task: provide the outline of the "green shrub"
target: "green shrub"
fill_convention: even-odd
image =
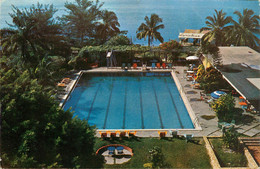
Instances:
[[[228,95],[223,95],[218,99],[211,104],[213,105],[211,105],[213,109],[217,114],[218,117],[220,121],[224,121],[229,122],[233,119],[235,110],[235,101],[231,94],[226,94]]]
[[[239,135],[237,131],[236,131],[234,127],[232,127],[228,129],[224,129],[224,135],[223,140],[225,144],[228,148],[230,148],[234,150],[239,150],[239,142],[238,137]]]

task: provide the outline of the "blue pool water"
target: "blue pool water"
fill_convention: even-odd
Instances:
[[[81,119],[86,119],[90,125],[95,125],[99,129],[193,129],[194,127],[181,97],[170,73],[101,73],[87,73],[82,75],[80,80],[64,107],[65,110],[71,107],[73,111],[75,111],[74,115]]]

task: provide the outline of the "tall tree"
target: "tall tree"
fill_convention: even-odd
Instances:
[[[231,31],[230,31],[231,36],[229,36],[230,39],[232,44],[236,46],[248,46],[255,49],[259,49],[260,40],[259,39],[256,35],[258,34],[259,36],[260,32],[259,25],[259,21],[260,17],[258,15],[254,15],[254,11],[248,9],[244,9],[242,15],[239,11],[235,11],[234,14],[236,14],[238,17],[238,22],[237,22],[234,20],[232,20],[233,25]]]
[[[59,48],[63,45],[63,51],[66,51],[66,46],[61,35],[61,28],[59,24],[57,24],[53,18],[53,16],[57,10],[51,5],[46,5],[44,6],[38,3],[36,6],[34,5],[28,9],[23,9],[21,10],[14,6],[13,7],[13,13],[10,14],[13,20],[13,24],[8,24],[15,29],[9,31],[9,33],[2,42],[4,50],[21,57],[21,60],[30,67],[35,67],[43,57],[46,52],[53,53],[51,54],[60,53],[60,50],[56,50],[57,46]]]
[[[140,39],[144,38],[145,40],[148,36],[148,47],[152,43],[154,39],[156,40],[160,40],[158,41],[163,42],[164,39],[163,38],[158,30],[164,28],[164,24],[160,24],[163,20],[156,14],[151,14],[151,15],[150,19],[147,15],[144,19],[145,19],[145,23],[142,23],[139,27],[136,33],[137,33],[137,38]]]
[[[63,22],[65,30],[66,29],[65,33],[71,38],[78,42],[79,46],[83,46],[86,39],[92,37],[93,37],[95,26],[101,14],[100,8],[102,7],[103,3],[100,4],[98,0],[94,2],[90,0],[75,0],[77,4],[71,3],[65,3],[65,7],[67,8],[68,14],[63,16],[61,19]]]
[[[206,17],[207,21],[206,20],[207,27],[201,29],[209,29],[210,31],[203,36],[202,40],[210,42],[214,40],[216,46],[220,46],[225,45],[226,40],[225,38],[225,34],[228,30],[229,28],[230,27],[226,25],[231,22],[232,18],[230,16],[226,17],[226,13],[221,10],[219,11],[215,10],[216,15],[213,15],[213,17],[209,16]]]
[[[89,126],[85,120],[81,120],[76,118],[72,118],[72,114],[69,110],[67,111],[62,110],[54,100],[52,96],[54,92],[46,92],[40,84],[39,86],[37,79],[32,79],[27,71],[21,72],[16,69],[10,68],[0,69],[0,79],[1,83],[0,87],[1,117],[1,155],[3,167],[8,168],[49,168],[53,167],[58,168],[62,167],[70,168],[89,167],[88,163],[93,154],[94,138],[94,132],[93,128]],[[4,60],[0,59],[1,65]]]
[[[111,11],[104,10],[103,12],[102,10],[101,17],[102,21],[99,23],[98,24],[96,28],[96,38],[99,39],[101,44],[102,44],[108,40],[112,37],[118,35],[120,33],[120,29],[118,28],[120,25],[118,21],[118,19],[115,13]]]

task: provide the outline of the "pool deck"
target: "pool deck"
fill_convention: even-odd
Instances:
[[[206,101],[200,101],[200,93],[203,90],[191,88],[191,81],[188,81],[184,78],[185,76],[184,70],[187,70],[187,67],[183,66],[174,66],[173,72],[177,77],[181,87],[182,91],[185,95],[187,99],[186,100],[190,106],[196,117],[196,119],[200,125],[201,129],[191,129],[193,130],[186,129],[178,130],[178,135],[191,134],[195,137],[210,136],[222,136],[222,132],[220,128],[218,128],[218,118],[214,117],[213,119],[207,120],[201,117],[202,115],[211,116],[216,116],[216,113],[212,109]],[[255,115],[250,114],[254,119],[254,120],[246,124],[239,125],[234,127],[238,128],[238,132],[242,133],[249,136],[260,136],[260,116],[256,114]],[[63,100],[60,105],[61,107],[68,96],[71,90],[73,89],[77,82],[77,80],[80,76],[81,72],[125,72],[120,67],[112,68],[101,67],[89,70],[83,70],[79,73],[75,73],[70,84],[68,86],[68,93],[63,96]],[[154,130],[137,130],[136,137],[159,137],[158,131],[167,131],[170,129],[158,129]],[[149,69],[150,72],[156,71],[157,72],[169,72],[173,69]],[[141,67],[137,69],[131,69],[126,71],[133,72],[138,72],[143,71]],[[95,133],[97,137],[101,137],[98,131],[112,131],[110,130],[99,130]],[[172,137],[168,131],[165,137]],[[238,100],[236,106],[238,106]],[[133,129],[129,131],[134,131]],[[185,102],[185,98],[184,101]]]

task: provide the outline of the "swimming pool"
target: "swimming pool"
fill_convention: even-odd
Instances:
[[[71,107],[73,112],[75,111],[74,115],[81,119],[86,119],[90,125],[95,125],[99,129],[194,129],[192,121],[170,73],[168,72],[161,73],[151,72],[126,72],[118,73],[114,72],[112,73],[84,73],[64,106],[64,111]]]

